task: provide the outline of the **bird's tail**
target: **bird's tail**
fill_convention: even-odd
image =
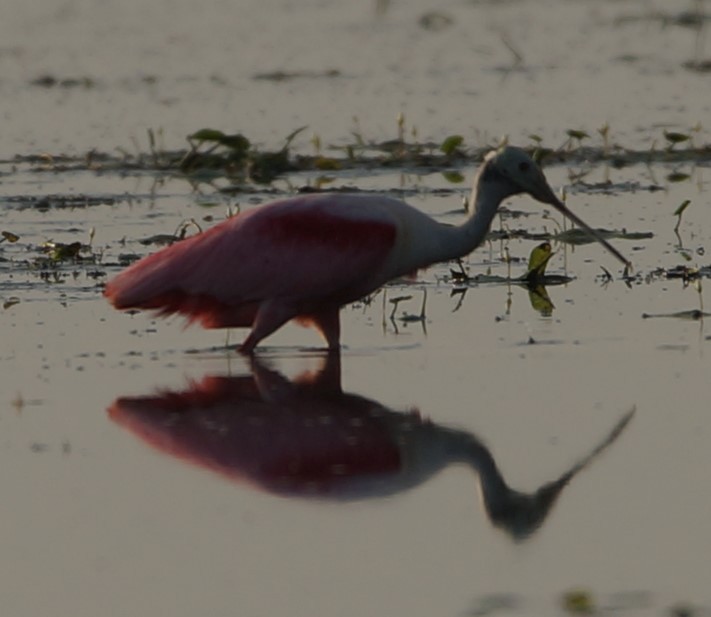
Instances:
[[[204,286],[206,265],[198,258],[202,252],[190,250],[204,242],[210,242],[214,235],[209,231],[181,241],[136,262],[107,283],[103,294],[116,309],[146,309],[156,311],[159,317],[179,313],[187,317],[189,323],[199,321],[205,328],[246,327],[253,323],[258,306],[256,302],[245,302],[233,305],[214,297]]]
[[[176,280],[171,276],[170,259],[171,247],[148,256],[135,263],[108,282],[103,293],[115,308],[119,309],[142,308],[146,309],[157,308],[163,308],[163,299],[166,294],[176,290]]]

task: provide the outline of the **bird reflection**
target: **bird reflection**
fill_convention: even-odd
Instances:
[[[635,411],[628,412],[602,441],[567,471],[529,494],[509,488],[491,453],[478,437],[466,431],[437,425],[415,411],[397,412],[365,397],[341,391],[340,357],[329,353],[318,370],[291,380],[262,364],[256,357],[251,360],[251,373],[240,376],[208,376],[181,392],[162,392],[151,396],[121,397],[107,410],[111,418],[153,447],[188,462],[280,496],[344,501],[394,495],[419,485],[451,464],[468,464],[478,475],[484,509],[491,523],[517,540],[526,539],[541,526],[568,482],[619,437]]]

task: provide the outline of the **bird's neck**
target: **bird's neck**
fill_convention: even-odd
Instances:
[[[443,261],[458,258],[468,254],[474,250],[484,242],[501,202],[512,194],[510,186],[489,178],[484,174],[479,174],[474,184],[468,204],[469,217],[462,225],[448,228],[441,246]]]

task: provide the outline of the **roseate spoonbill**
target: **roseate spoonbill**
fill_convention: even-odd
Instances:
[[[157,450],[195,466],[205,468],[239,484],[288,498],[346,501],[394,496],[423,484],[451,465],[465,465],[478,476],[483,507],[491,523],[519,541],[528,538],[544,523],[566,486],[616,441],[632,418],[634,411],[626,413],[602,440],[565,471],[529,493],[511,488],[499,469],[493,454],[478,436],[464,430],[443,426],[422,417],[417,411],[395,411],[376,401],[341,389],[339,355],[332,352],[318,371],[291,380],[253,360],[250,373],[236,376],[207,376],[182,391],[162,391],[153,395],[118,398],[107,411],[111,419]]]
[[[454,259],[470,253],[483,242],[502,199],[525,192],[540,202],[551,205],[591,235],[627,266],[627,259],[572,212],[555,195],[538,165],[521,149],[507,145],[487,155],[476,176],[469,202],[469,217],[461,226],[451,226],[437,222],[404,202],[389,197],[353,194],[316,194],[292,197],[270,203],[228,219],[207,231],[174,244],[135,263],[108,283],[104,293],[117,309],[155,309],[162,315],[181,313],[209,328],[252,327],[239,351],[250,355],[258,343],[291,319],[316,326],[332,350],[338,348],[340,336],[339,308],[372,292],[388,281],[414,272],[433,263]]]

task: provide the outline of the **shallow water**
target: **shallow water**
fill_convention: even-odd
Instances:
[[[0,599],[7,615],[147,614],[445,614],[552,614],[568,589],[587,589],[601,611],[659,615],[677,604],[711,607],[707,578],[711,528],[707,514],[709,336],[704,320],[642,317],[703,310],[704,290],[658,273],[658,268],[708,266],[707,161],[604,168],[592,163],[584,185],[571,180],[579,165],[552,165],[545,171],[554,187],[567,187],[569,206],[592,226],[653,236],[611,240],[635,265],[628,281],[602,247],[555,244],[548,273],[573,276],[571,283],[548,287],[553,313],[543,316],[522,286],[473,282],[454,296],[449,263],[433,266],[411,283],[388,287],[371,301],[344,308],[340,373],[305,387],[327,365],[316,333],[290,324],[266,341],[256,367],[225,348],[226,332],[185,329],[181,320],[117,313],[101,297],[101,283],[120,269],[121,256],[155,251],[138,240],[173,232],[188,218],[207,227],[233,207],[252,208],[273,195],[228,196],[171,175],[138,172],[38,171],[34,164],[2,162],[0,228],[20,236],[18,243],[0,243],[1,344],[0,349]],[[296,127],[307,124],[328,144],[348,139],[355,114],[362,132],[377,140],[396,136],[398,111],[427,140],[462,132],[477,147],[505,132],[526,144],[534,131],[548,144],[564,143],[566,129],[611,124],[613,139],[637,149],[663,142],[662,126],[688,131],[707,113],[709,80],[681,66],[694,54],[695,30],[660,21],[653,2],[450,3],[439,7],[454,19],[442,32],[426,31],[417,21],[431,7],[424,3],[392,4],[379,16],[374,5],[306,3],[177,4],[168,15],[160,2],[114,7],[91,1],[31,8],[15,0],[1,29],[6,155],[79,153],[145,144],[145,129],[163,127],[166,147],[178,147],[185,135],[205,125],[244,131],[258,143],[277,144]],[[403,192],[411,203],[443,221],[457,223],[466,188],[435,172],[375,168],[336,175],[333,185]],[[516,238],[487,244],[464,261],[468,273],[520,277],[535,240]],[[493,229],[540,231],[558,228],[529,198],[513,199]],[[38,262],[42,242],[90,242],[100,261],[49,267]],[[533,507],[504,489],[531,494],[586,461],[547,507]],[[342,77],[254,80],[255,73],[323,70],[341,70]],[[29,81],[44,74],[96,80],[92,87],[34,87]],[[292,174],[273,183],[280,192],[313,181],[313,174]],[[524,53],[523,66],[515,66],[501,34]],[[692,200],[675,235],[673,212],[686,198]],[[425,321],[398,319],[418,313],[426,289]],[[223,385],[222,395],[199,393],[209,383]],[[680,183],[666,179],[679,170],[691,176]],[[393,316],[390,299],[407,294]],[[92,196],[59,204],[55,196]],[[154,398],[170,392],[168,409]],[[295,147],[311,148],[305,136]]]

